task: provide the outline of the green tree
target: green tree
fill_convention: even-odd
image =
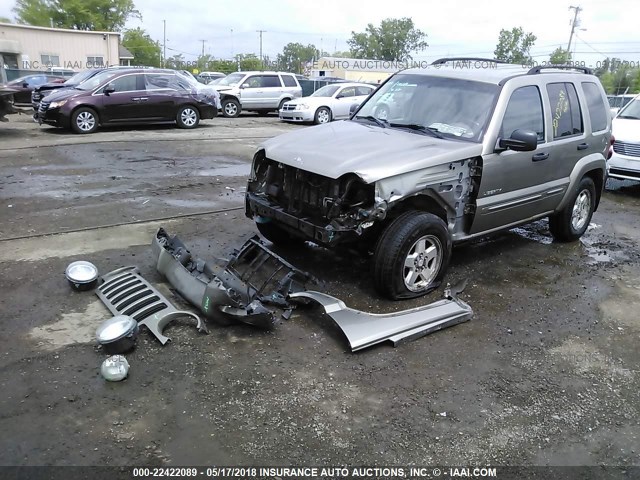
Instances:
[[[19,23],[31,25],[82,30],[115,31],[121,31],[129,18],[141,18],[140,14],[135,8],[133,0],[17,0],[13,10]]]
[[[566,64],[571,61],[571,52],[567,51],[568,50],[561,48],[563,47],[559,47],[551,53],[549,60],[551,64],[557,65],[561,65]]]
[[[128,49],[134,56],[132,63],[134,65],[159,67],[161,63],[160,45],[149,36],[146,31],[138,27],[138,28],[126,30],[123,36],[122,45]]]
[[[0,16],[0,23],[13,23],[12,20],[7,17],[4,17]]]
[[[211,67],[213,60],[213,56],[209,54],[204,54],[206,55],[200,55],[197,60],[197,67],[196,67],[200,72],[205,71],[212,71]]]
[[[235,58],[237,63],[239,63],[241,71],[253,71],[264,70],[264,66],[262,60],[254,54],[238,54]]]
[[[236,61],[232,60],[225,60],[219,59],[217,60],[213,60],[211,64],[211,70],[224,73],[231,73],[237,71],[238,67]]]
[[[498,43],[494,53],[496,59],[516,64],[525,64],[533,62],[530,54],[530,50],[534,44],[537,38],[534,34],[530,32],[525,34],[521,27],[515,27],[510,30],[501,29],[499,36]]]
[[[357,58],[368,58],[380,60],[397,61],[411,60],[411,53],[424,50],[429,46],[426,40],[427,35],[415,27],[412,18],[393,19],[389,18],[382,21],[379,27],[369,23],[365,32],[357,33],[352,31],[351,38],[347,42],[351,51],[351,55]]]
[[[171,68],[175,69],[180,70],[184,69],[185,60],[182,54],[176,54],[171,57],[170,57],[165,60],[165,68]]]
[[[282,54],[278,54],[276,61],[280,70],[297,73],[302,73],[306,63],[318,58],[319,53],[316,47],[311,44],[305,46],[299,43],[288,43],[283,49]]]
[[[336,51],[330,56],[338,58],[350,58],[352,54],[351,53],[350,51]]]

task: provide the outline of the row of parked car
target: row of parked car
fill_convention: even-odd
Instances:
[[[237,117],[243,111],[255,112],[262,115],[276,111],[282,121],[323,123],[348,117],[351,111],[372,93],[376,87],[368,84],[344,82],[324,86],[308,97],[302,98],[302,89],[299,76],[286,72],[236,72],[222,77],[216,72],[204,72],[197,77],[185,71],[139,67],[111,67],[82,71],[67,79],[42,76],[38,82],[24,82],[24,87],[31,87],[31,103],[37,123],[70,129],[77,133],[93,133],[100,125],[133,123],[166,122],[174,121],[180,128],[195,128],[201,119],[214,118],[220,110],[224,117]],[[27,99],[20,97],[20,103],[25,104]]]

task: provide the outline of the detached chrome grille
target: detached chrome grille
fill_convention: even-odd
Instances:
[[[640,143],[631,143],[627,142],[615,141],[613,147],[615,153],[622,155],[632,156],[636,157],[640,157]]]

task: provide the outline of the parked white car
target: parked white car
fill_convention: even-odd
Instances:
[[[614,95],[608,96],[608,99],[612,116],[615,117],[620,109],[627,105],[636,95],[634,94],[624,94],[620,95]]]
[[[613,146],[614,153],[607,163],[608,176],[614,178],[640,181],[640,95],[638,95],[618,112],[612,123],[612,132],[615,139]]]
[[[279,118],[284,121],[293,122],[313,122],[317,124],[323,124],[335,120],[349,118],[351,105],[360,105],[376,87],[361,83],[338,83],[324,86],[309,96],[290,101],[284,104],[279,111]]]

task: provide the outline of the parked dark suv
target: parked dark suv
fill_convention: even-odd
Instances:
[[[94,133],[99,125],[116,124],[175,122],[182,128],[196,128],[201,118],[208,119],[217,116],[217,96],[205,94],[199,89],[195,80],[190,80],[179,72],[168,70],[135,69],[122,71],[114,71],[108,69],[78,85],[73,89],[55,93],[47,97],[41,102],[37,115],[37,121],[58,127],[69,128],[77,133]]]
[[[362,103],[349,120],[298,130],[265,141],[256,151],[246,193],[246,215],[256,220],[258,230],[274,243],[308,240],[329,247],[354,241],[373,252],[373,280],[378,291],[393,299],[421,296],[439,285],[447,269],[453,245],[548,216],[550,233],[559,241],[574,241],[585,233],[600,199],[606,176],[606,160],[611,154],[611,119],[603,86],[588,69],[524,67],[474,59],[443,60],[426,69],[407,69],[392,76]]]

